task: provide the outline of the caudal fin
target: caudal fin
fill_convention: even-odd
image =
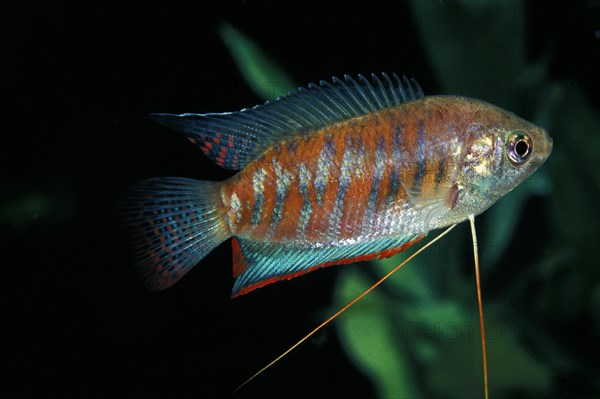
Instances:
[[[145,283],[149,289],[157,291],[169,287],[181,278],[214,248],[231,236],[224,217],[224,210],[219,208],[219,189],[220,183],[194,180],[186,178],[165,177],[147,180],[132,188],[121,201],[121,207],[126,225],[131,234],[136,258],[136,266],[139,270]]]

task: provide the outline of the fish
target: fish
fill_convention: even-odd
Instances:
[[[231,296],[236,297],[278,281],[290,279],[324,267],[392,256],[415,244],[431,231],[459,223],[483,212],[534,172],[551,154],[553,141],[546,131],[510,112],[480,100],[450,95],[425,96],[415,79],[382,73],[365,76],[336,78],[309,85],[276,100],[235,112],[196,114],[151,113],[150,118],[183,134],[209,158],[222,168],[240,171],[225,181],[217,182],[178,177],[164,177],[149,179],[131,188],[121,204],[132,240],[138,270],[148,289],[158,291],[170,287],[184,276],[210,252],[231,238],[234,282]]]

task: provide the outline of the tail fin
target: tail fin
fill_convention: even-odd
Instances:
[[[132,188],[121,202],[121,207],[126,225],[131,234],[136,258],[136,266],[141,273],[144,281],[149,289],[157,291],[167,288],[179,280],[207,254],[230,236],[228,227],[224,218],[224,210],[219,208],[220,183],[194,180],[185,178],[166,177],[147,180]]]

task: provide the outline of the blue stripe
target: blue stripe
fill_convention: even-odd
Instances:
[[[264,196],[264,180],[266,173],[263,168],[258,168],[255,172],[253,176],[253,186],[254,202],[253,209],[250,221],[252,226],[256,226],[261,220],[262,216],[262,212],[265,201]]]
[[[338,188],[334,205],[329,221],[328,237],[335,239],[343,226],[339,226],[345,209],[345,198],[352,178],[360,175],[364,166],[364,144],[360,138],[353,139],[352,135],[347,135],[342,162],[340,169],[340,174]]]
[[[445,176],[446,167],[446,163],[447,159],[443,156],[441,156],[439,161],[438,162],[438,168],[436,176],[436,189],[441,183]]]
[[[283,215],[283,211],[285,204],[285,200],[288,190],[288,188],[292,181],[292,174],[286,170],[282,168],[278,161],[274,157],[272,161],[274,167],[276,178],[276,195],[274,208],[269,226],[269,230],[268,234],[269,236],[273,234],[275,229],[281,220]]]
[[[300,238],[304,238],[306,233],[306,229],[308,225],[312,212],[312,204],[309,193],[309,185],[311,178],[310,172],[304,163],[298,164],[299,177],[298,175],[299,183],[299,191],[303,197],[303,202],[299,217],[297,228],[297,232]]]
[[[318,206],[323,206],[322,200],[329,178],[331,166],[333,165],[333,160],[335,149],[335,144],[332,136],[330,133],[325,140],[324,145],[317,162],[317,170],[314,183],[316,197]]]
[[[402,153],[404,142],[404,125],[398,124],[394,129],[392,137],[392,167],[390,173],[388,193],[386,199],[386,204],[389,205],[396,199],[400,185],[400,169],[404,166],[403,151]]]
[[[425,175],[426,163],[426,153],[425,155],[426,147],[426,132],[424,124],[421,119],[418,124],[417,131],[417,146],[415,156],[417,165],[416,170],[413,181],[412,190],[414,192],[420,192],[420,187],[423,179]]]
[[[379,191],[382,179],[385,171],[386,161],[385,143],[381,132],[378,132],[377,143],[375,154],[374,176],[371,182],[371,186],[363,220],[363,233],[370,232],[371,226],[375,219],[375,215]]]

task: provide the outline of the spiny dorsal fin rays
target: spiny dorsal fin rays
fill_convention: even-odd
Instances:
[[[326,107],[332,111],[331,116],[342,115],[349,119],[352,115],[342,106],[341,102],[335,101],[333,95],[337,93],[334,92],[335,89],[329,91],[325,90],[326,87],[329,83],[323,80],[317,85],[311,82],[308,86],[308,90],[312,90],[314,95],[318,96],[322,99],[321,103]],[[328,108],[329,104],[332,108]],[[335,107],[335,110],[331,109]]]
[[[377,76],[373,74],[370,81],[363,77],[364,83],[366,85],[370,88],[373,99],[377,108],[379,109],[386,108],[390,106],[385,88],[382,86],[381,82]]]
[[[372,108],[368,107],[364,100],[365,96],[364,92],[360,86],[348,75],[344,75],[344,81],[334,76],[332,79],[333,82],[342,88],[347,97],[357,109],[356,115],[362,115],[366,114],[372,110]],[[355,90],[354,90],[344,83],[347,82],[354,85]],[[363,97],[363,101],[359,100],[356,95],[360,95]]]
[[[328,115],[321,110],[321,109],[311,102],[306,100],[306,96],[302,95],[303,96],[296,96],[296,102],[300,105],[301,102],[308,112],[312,112],[312,116],[320,123],[327,123],[328,119],[329,120],[336,115],[328,108],[327,109],[331,113]],[[305,93],[308,89],[300,87],[299,90],[300,93]],[[326,107],[326,104],[321,104],[325,107]]]
[[[363,94],[363,96],[370,107],[371,110],[376,109],[381,109],[386,106],[382,105],[378,98],[378,96],[373,87],[370,83],[363,75],[359,75],[359,82],[362,83],[362,89],[356,81],[353,81],[356,87],[358,92]]]
[[[390,106],[394,104],[398,104],[402,102],[398,95],[397,90],[389,90],[390,94],[392,95],[393,99],[391,99]],[[394,85],[391,80],[387,74],[382,74],[383,77],[386,82],[388,87],[394,87]]]
[[[275,143],[290,137],[307,135],[328,125],[423,97],[421,89],[415,80],[410,80],[405,77],[401,80],[396,74],[392,74],[393,80],[383,72],[380,76],[371,73],[371,80],[360,74],[356,80],[346,74],[343,79],[333,77],[330,83],[322,80],[319,85],[311,84],[274,101],[236,112],[200,114],[152,114],[151,118],[182,133],[201,148],[206,155],[222,167],[230,169],[241,169],[250,162],[257,158],[270,146]]]
[[[391,98],[389,97],[386,89],[384,84],[378,76],[372,73],[371,77],[372,77],[374,81],[376,81],[382,96],[385,97],[386,101],[387,101],[386,106],[391,107],[393,103],[394,105],[395,103],[395,98]],[[384,75],[384,78],[389,82],[387,83],[391,86],[390,78],[386,75]],[[390,93],[395,95],[395,92]]]
[[[340,82],[344,83],[336,77],[333,77],[332,80],[333,84],[326,81],[320,81],[320,85],[326,90],[330,90],[336,97],[334,102],[339,103],[344,109],[344,114],[349,118],[356,115],[361,115],[363,111],[357,110],[348,97],[348,95],[345,91],[339,90]]]

